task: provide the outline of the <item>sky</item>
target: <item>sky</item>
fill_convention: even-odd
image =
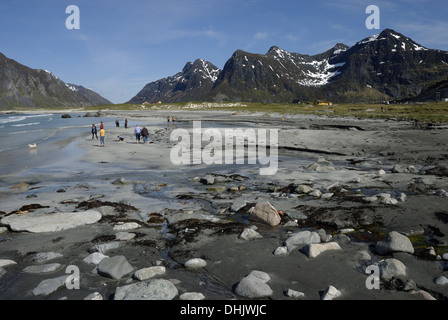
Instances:
[[[264,54],[274,45],[290,52],[313,55],[327,51],[339,42],[350,46],[389,27],[428,48],[448,51],[448,2],[444,0],[317,0],[310,1],[290,0],[68,0],[0,0],[0,50],[5,56],[31,68],[48,70],[65,82],[80,85],[93,90],[114,103],[125,103],[137,94],[147,83],[171,76],[182,70],[186,63],[198,59],[205,59],[221,69],[236,50]],[[376,5],[379,10],[379,29],[368,28],[366,23],[374,12],[365,10],[371,5]],[[66,9],[73,4],[79,9],[79,17],[74,11]],[[79,28],[71,28],[79,22]]]

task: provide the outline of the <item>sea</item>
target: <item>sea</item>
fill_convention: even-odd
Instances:
[[[65,148],[71,142],[82,137],[91,137],[91,128],[94,123],[99,129],[100,120],[107,126],[115,126],[115,118],[105,117],[86,117],[82,114],[72,113],[69,118],[63,118],[61,113],[38,113],[34,114],[18,113],[11,113],[7,114],[0,114],[0,177],[23,170],[50,164],[54,161],[58,161],[62,159],[77,155],[81,152],[81,148]],[[29,148],[28,144],[36,144],[36,148]]]

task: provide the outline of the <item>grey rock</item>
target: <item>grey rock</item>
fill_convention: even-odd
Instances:
[[[406,266],[400,261],[394,258],[390,258],[390,259],[383,260],[378,263],[378,265],[380,273],[380,278],[384,280],[389,280],[395,277],[405,276],[406,274]]]
[[[93,252],[83,260],[85,262],[89,264],[94,264],[96,265],[100,263],[104,258],[109,257],[99,252]]]
[[[41,281],[37,287],[33,289],[32,293],[36,296],[38,295],[42,295],[47,296],[56,291],[61,287],[64,286],[69,275],[65,275],[56,278],[48,279]]]
[[[182,294],[179,297],[180,300],[205,300],[205,296],[201,293],[197,292],[186,292]]]
[[[306,231],[301,231],[294,234],[287,239],[284,243],[290,253],[293,250],[297,247],[302,247],[308,244],[315,243],[320,243],[321,240],[319,235],[317,232],[305,230]]]
[[[162,266],[152,266],[154,267],[150,267],[137,270],[133,275],[133,278],[137,279],[141,281],[147,280],[156,276],[164,274],[166,272],[166,268]]]
[[[284,292],[285,296],[286,296],[297,299],[300,298],[304,297],[306,295],[302,292],[296,291],[297,290],[288,289]]]
[[[255,206],[251,212],[250,216],[260,221],[268,224],[271,226],[276,226],[280,224],[281,220],[281,218],[277,211],[273,206],[273,205],[268,202],[260,202],[255,205]]]
[[[317,256],[326,251],[335,250],[341,250],[341,249],[340,245],[336,242],[328,242],[326,243],[315,243],[309,244],[303,247],[301,250],[304,254],[311,258],[317,257]]]
[[[26,273],[31,273],[35,274],[42,273],[47,273],[52,272],[58,270],[61,266],[61,264],[57,263],[51,263],[53,264],[35,265],[29,266],[23,269],[22,271]]]
[[[261,234],[254,230],[250,228],[245,228],[241,234],[239,236],[240,239],[247,240],[251,240],[264,238],[263,237]]]
[[[98,265],[98,274],[102,275],[102,276],[114,279],[120,279],[127,274],[131,273],[134,269],[129,263],[124,256],[116,256],[112,257],[103,258]]]
[[[178,290],[173,283],[167,280],[163,279],[153,279],[146,281],[119,287],[115,290],[114,300],[171,300],[175,298],[178,294]]]
[[[205,260],[200,258],[194,258],[189,260],[185,263],[185,267],[191,269],[196,269],[205,267],[207,264]]]
[[[286,246],[283,246],[276,248],[273,253],[275,255],[284,255],[288,254],[288,250]]]
[[[269,285],[266,284],[270,279],[269,275],[265,272],[254,270],[248,275],[241,279],[235,289],[235,293],[242,297],[253,298],[260,298],[272,296],[273,292]]]
[[[52,232],[61,231],[84,225],[96,223],[103,217],[98,211],[92,210],[81,212],[61,212],[41,214],[31,214],[17,215],[15,214],[4,217],[0,222],[7,225],[14,231],[26,231],[34,233]]]
[[[90,294],[83,299],[85,300],[104,300],[101,294],[97,292],[93,292],[95,293]]]
[[[114,242],[104,243],[103,244],[95,245],[89,249],[89,251],[90,253],[97,252],[104,254],[108,251],[114,249],[118,248],[120,245],[121,244],[117,241]]]
[[[33,261],[36,263],[42,263],[58,258],[63,257],[63,255],[59,253],[51,252],[42,252],[44,253],[39,253],[34,256]]]
[[[343,294],[333,286],[332,287],[331,285],[326,288],[321,296],[321,300],[332,300],[341,296]]]
[[[444,285],[448,284],[448,278],[447,278],[444,276],[440,276],[436,278],[435,277],[434,282],[438,285]]]
[[[375,246],[375,250],[378,254],[382,255],[386,255],[395,252],[403,252],[413,254],[414,250],[413,246],[409,238],[402,234],[392,230],[386,238],[382,240],[377,242]]]

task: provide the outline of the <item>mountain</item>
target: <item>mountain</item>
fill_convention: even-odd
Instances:
[[[409,38],[391,29],[385,29],[379,34],[363,39],[351,47],[342,44],[338,44],[326,52],[312,56],[289,52],[275,46],[271,47],[266,54],[258,54],[237,50],[229,59],[221,71],[214,67],[216,77],[210,78],[206,86],[189,81],[185,76],[185,69],[175,76],[149,83],[131,102],[153,101],[174,102],[193,100],[275,102],[312,101],[318,99],[330,100],[336,102],[372,102],[390,100],[412,99],[424,91],[427,87],[447,78],[448,72],[448,52],[426,48]],[[167,87],[171,90],[161,90]]]
[[[49,71],[38,69],[32,69],[4,56],[0,52],[0,109],[9,109],[15,107],[67,107],[86,106],[112,104],[111,102],[92,91],[81,86],[65,83]]]
[[[127,103],[133,103],[156,102],[160,101],[167,102],[179,102],[201,100],[209,94],[221,70],[211,63],[202,59],[198,59],[194,62],[188,62],[185,66],[182,71],[171,77],[165,78],[148,84],[134,97]]]

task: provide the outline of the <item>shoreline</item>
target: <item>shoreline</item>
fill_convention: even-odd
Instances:
[[[447,197],[434,195],[437,190],[448,190],[447,175],[432,169],[448,166],[448,151],[443,150],[448,134],[446,129],[430,130],[414,127],[413,123],[365,119],[333,118],[314,116],[292,116],[282,120],[281,115],[262,116],[258,114],[223,112],[147,111],[107,111],[106,117],[126,117],[134,123],[150,124],[150,144],[135,144],[132,128],[106,128],[106,146],[102,148],[87,134],[67,144],[84,150],[82,157],[66,164],[60,163],[43,178],[36,167],[23,189],[13,189],[15,174],[0,182],[0,187],[4,193],[0,219],[28,204],[38,204],[45,208],[29,209],[22,215],[42,215],[58,212],[97,210],[103,216],[98,222],[61,231],[35,233],[7,230],[0,234],[0,259],[11,259],[17,263],[7,267],[1,276],[0,295],[3,299],[83,299],[93,292],[99,292],[103,299],[113,299],[116,289],[124,285],[142,283],[129,273],[115,280],[91,272],[96,266],[83,261],[89,254],[89,248],[96,244],[119,242],[120,246],[107,252],[108,256],[124,255],[135,271],[153,266],[165,266],[165,273],[155,278],[170,280],[178,290],[177,300],[184,292],[201,292],[207,300],[250,299],[235,293],[235,286],[253,270],[263,271],[271,277],[267,283],[273,290],[269,300],[295,300],[283,293],[289,289],[304,293],[303,300],[318,300],[327,286],[332,285],[343,293],[338,299],[358,300],[426,299],[421,289],[437,299],[448,299],[448,287],[434,283],[434,278],[447,275],[443,268],[446,260],[437,257],[423,258],[419,252],[433,245],[439,257],[448,251],[448,225],[444,220]],[[170,132],[177,127],[163,122],[167,113],[176,115],[182,128],[191,129],[191,121],[200,120],[207,124],[236,127],[243,122],[245,128],[277,128],[279,132],[279,167],[276,176],[258,176],[258,168],[250,165],[176,166],[169,161],[169,153],[175,143],[170,141]],[[341,250],[325,252],[315,258],[308,257],[297,248],[280,257],[272,253],[292,235],[304,230],[321,230],[340,246]],[[368,290],[365,286],[367,275],[360,271],[367,264],[393,257],[406,265],[406,274],[396,278],[395,282],[382,280],[380,290]],[[68,290],[62,286],[48,295],[35,295],[31,293],[41,281],[64,275],[64,266],[77,265],[81,270],[81,290]],[[414,254],[399,252],[379,256],[372,249],[376,242],[385,238],[390,231],[398,231],[411,239],[416,250]],[[256,204],[268,200],[276,209],[286,212],[280,225],[274,227],[252,220],[248,210]],[[61,264],[61,268],[46,274],[32,274],[21,272],[25,267],[37,264],[31,260],[36,252],[57,252],[64,255],[53,261]],[[129,240],[118,240],[114,225],[130,222],[140,223],[140,227],[126,232],[135,235]],[[191,258],[200,258],[206,261],[206,266],[191,272],[184,264]],[[255,225],[261,238],[243,240],[240,236],[244,229]],[[297,187],[303,185],[325,194],[324,198],[297,191]],[[404,195],[403,201],[383,203],[379,194],[388,193],[391,200]],[[416,285],[412,290],[404,290],[397,281],[413,280]],[[125,135],[125,142],[114,141],[119,134]],[[213,183],[203,183],[211,176],[215,177]],[[376,202],[364,199],[378,196]]]

